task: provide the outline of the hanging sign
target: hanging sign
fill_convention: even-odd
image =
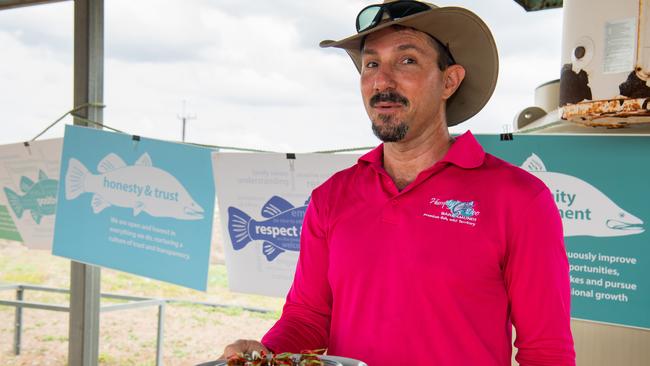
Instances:
[[[293,279],[300,248],[300,235],[302,223],[312,190],[338,171],[354,165],[359,154],[297,154],[290,156],[283,154],[219,153],[213,153],[215,184],[219,193],[218,200],[219,211],[224,235],[224,249],[230,289],[234,291],[281,297],[285,297]]]
[[[650,172],[644,168],[650,166],[650,138],[638,136],[565,136],[537,135],[515,136],[512,141],[499,141],[498,136],[477,136],[486,151],[523,168],[543,181],[549,188],[555,199],[563,223],[566,249],[569,260],[572,297],[572,314],[573,318],[645,328],[650,328],[650,236],[647,229],[650,222]]]
[[[112,133],[94,129],[66,125],[61,168],[61,178],[54,239],[53,254],[90,264],[116,269],[201,290],[206,290],[215,196],[210,157],[211,150],[194,146],[143,138],[133,138],[129,135]]]
[[[0,146],[0,225],[0,238],[12,240],[23,241],[26,246],[33,249],[51,249],[52,243],[54,223],[54,217],[57,201],[57,192],[61,150],[63,138],[12,144]]]

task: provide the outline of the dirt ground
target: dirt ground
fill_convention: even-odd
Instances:
[[[230,309],[183,303],[171,303],[166,306],[164,325],[163,359],[165,365],[193,365],[215,359],[220,355],[225,345],[239,338],[259,339],[278,317],[283,303],[281,299],[231,293],[227,288],[227,275],[217,249],[209,271],[208,291],[204,293],[144,278],[106,269],[102,269],[102,292],[189,300],[234,305]],[[15,307],[0,305],[0,366],[26,365],[66,365],[68,348],[68,313],[30,309],[23,310],[23,324],[21,353],[18,357],[13,354]],[[155,365],[156,348],[157,306],[137,309],[108,312],[100,314],[99,365]],[[0,241],[0,283],[25,283],[69,289],[69,260],[52,256],[46,251],[28,250],[19,243]],[[68,295],[27,290],[25,300],[51,304],[68,305]],[[257,313],[242,310],[242,306],[269,309],[271,313]],[[14,299],[15,291],[5,290],[0,292],[0,299]]]

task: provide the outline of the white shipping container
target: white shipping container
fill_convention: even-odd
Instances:
[[[648,21],[650,2],[638,0],[564,0],[564,16],[562,54],[562,69],[560,81],[560,115],[564,119],[591,126],[624,127],[631,124],[650,123],[650,88],[647,83],[650,76],[650,25]]]

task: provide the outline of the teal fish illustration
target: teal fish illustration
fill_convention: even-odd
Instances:
[[[466,218],[467,217],[472,217],[477,214],[474,208],[474,202],[472,201],[468,202],[464,202],[455,200],[449,200],[445,202],[447,207],[451,212],[454,218],[461,216]]]
[[[539,156],[533,153],[527,159],[521,167],[540,179],[547,185],[553,194],[563,223],[564,237],[577,236],[612,237],[642,234],[646,230],[642,219],[623,209],[605,193],[580,177],[553,171],[548,171],[545,164]]]
[[[43,171],[39,169],[38,181],[34,182],[27,177],[23,176],[20,181],[20,190],[25,194],[21,196],[9,188],[5,186],[4,191],[11,208],[17,217],[21,218],[24,212],[29,210],[34,221],[39,225],[43,216],[54,215],[57,201],[56,197],[57,191],[58,181],[47,177]]]

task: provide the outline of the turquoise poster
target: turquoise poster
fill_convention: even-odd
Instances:
[[[52,253],[81,262],[115,269],[200,290],[206,290],[215,196],[211,162],[211,150],[188,145],[141,138],[82,127],[66,126],[61,163],[61,170]]]
[[[515,135],[512,141],[501,141],[498,135],[477,136],[486,151],[528,171],[543,181],[549,188],[554,196],[563,222],[566,248],[569,260],[572,292],[572,314],[574,318],[650,329],[650,235],[647,230],[650,216],[650,136]]]

